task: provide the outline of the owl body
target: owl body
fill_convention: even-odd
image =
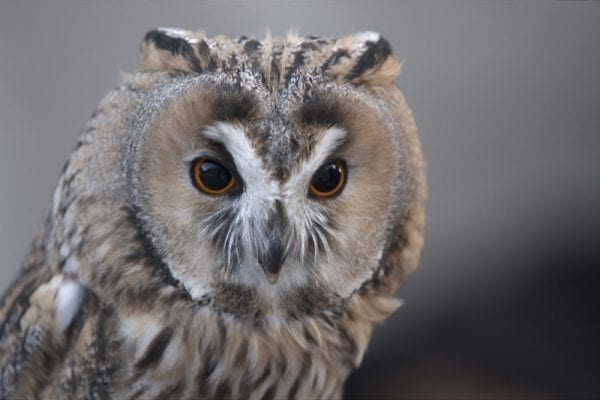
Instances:
[[[423,162],[413,118],[393,80],[400,69],[386,41],[374,32],[333,39],[290,36],[286,39],[208,38],[202,33],[173,29],[149,31],[141,45],[142,67],[106,96],[86,126],[59,179],[46,222],[35,241],[18,277],[3,298],[0,311],[0,398],[341,398],[345,378],[361,361],[373,327],[399,306],[393,295],[398,285],[416,268],[422,244],[425,183]]]

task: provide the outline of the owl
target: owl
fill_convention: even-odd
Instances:
[[[423,239],[426,190],[424,163],[413,117],[394,81],[400,68],[388,42],[377,33],[365,32],[336,39],[290,34],[286,38],[207,37],[204,33],[163,27],[146,33],[140,47],[141,66],[103,99],[82,132],[60,176],[47,217],[17,277],[3,297],[0,306],[0,398],[75,399],[134,398],[138,399],[192,398],[341,398],[345,379],[362,361],[374,324],[382,321],[400,305],[393,292],[418,265]]]

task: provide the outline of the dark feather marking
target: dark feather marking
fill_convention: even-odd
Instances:
[[[330,68],[336,64],[342,57],[346,58],[350,58],[350,55],[347,50],[341,49],[340,49],[336,51],[322,64],[321,69],[321,73],[325,72]]]
[[[147,385],[144,385],[144,386],[135,391],[128,399],[129,400],[136,400],[141,398],[146,392],[148,388],[147,389]]]
[[[302,371],[299,375],[295,380],[287,396],[289,399],[295,398],[300,386],[300,383],[304,378],[305,371],[303,369]]]
[[[315,241],[312,235],[310,235],[307,239],[305,245],[307,250],[306,251],[304,257],[304,263],[309,269],[313,267],[316,262],[317,256],[316,252],[315,254],[316,245]]]
[[[303,359],[302,366],[298,375],[287,396],[289,398],[295,398],[298,391],[300,387],[301,382],[302,382],[306,379],[306,375],[311,365],[311,356],[309,352],[305,351],[303,355]],[[305,335],[306,337],[306,332]]]
[[[274,383],[267,389],[262,397],[263,400],[270,400],[274,398],[275,391],[277,387],[277,382]]]
[[[146,352],[143,356],[134,366],[138,369],[146,369],[154,365],[159,362],[171,339],[174,331],[170,326],[163,329],[152,341],[147,348]]]
[[[60,369],[55,369],[54,374],[59,379],[58,388],[64,396],[69,395],[74,398],[78,392],[80,381],[80,377],[73,371],[77,368],[74,360],[70,355],[76,345],[77,341],[85,323],[91,315],[97,311],[98,307],[98,300],[95,294],[90,290],[86,288],[83,299],[82,305],[68,329],[67,334],[69,341],[67,352],[63,357],[66,364],[64,368]],[[63,371],[71,369],[69,373]]]
[[[314,43],[309,41],[306,41],[302,43],[300,47],[304,50],[309,50],[314,51],[318,50],[318,46]]]
[[[315,346],[318,344],[316,340],[312,334],[310,332],[306,326],[305,327],[304,325],[303,330],[304,337],[309,344]]]
[[[210,345],[207,349],[207,357],[208,357],[204,366],[199,372],[196,379],[198,386],[198,390],[199,396],[203,398],[207,397],[207,387],[208,381],[210,377],[215,370],[218,364],[217,355]]]
[[[198,58],[194,52],[193,47],[185,40],[181,38],[172,37],[165,33],[158,30],[151,30],[144,36],[144,41],[151,42],[159,49],[170,51],[174,55],[180,55],[182,56],[191,63],[193,69],[198,72],[202,72],[202,68],[198,59]]]
[[[28,327],[18,338],[11,342],[11,346],[9,352],[3,359],[3,365],[0,369],[0,393],[3,399],[12,397],[18,388],[19,375],[25,371],[31,362],[30,352],[27,347],[27,342],[31,340],[31,331]]]
[[[30,301],[30,297],[35,287],[36,282],[32,281],[25,286],[23,290],[12,302],[8,307],[8,311],[5,315],[4,319],[0,325],[0,338],[4,342],[9,329],[14,329],[17,322],[21,320],[22,317],[29,307]],[[4,295],[8,297],[9,291]]]
[[[222,62],[221,68],[223,69],[227,69],[227,68],[231,69],[235,68],[238,64],[238,60],[236,55],[234,54],[233,54],[229,57],[228,62],[224,60]]]
[[[78,150],[84,146],[88,145],[90,143],[87,137],[81,136],[78,139],[74,150]]]
[[[256,291],[254,288],[246,287],[237,284],[221,283],[215,288],[212,305],[216,310],[230,314],[240,318],[245,317],[249,317],[255,315],[257,310],[261,309],[261,303]]]
[[[312,381],[311,385],[313,389],[316,389],[318,380],[319,379],[319,375],[317,374],[315,374],[312,380]]]
[[[213,104],[213,111],[215,115],[215,119],[219,121],[238,121],[252,119],[257,111],[255,105],[257,102],[253,94],[246,91],[241,91],[229,86],[223,85],[216,88],[217,95]]]
[[[220,350],[223,351],[224,348],[226,343],[227,332],[227,328],[225,324],[225,322],[221,316],[218,316],[217,321],[217,323],[219,330],[220,341],[219,339]]]
[[[231,386],[227,380],[226,378],[219,383],[214,391],[214,393],[213,397],[216,399],[227,399],[231,398]]]
[[[247,340],[242,340],[240,347],[234,361],[234,365],[241,370],[245,368],[247,364],[248,342]]]
[[[192,301],[191,295],[185,290],[181,284],[171,273],[169,268],[159,255],[150,238],[149,233],[145,228],[142,220],[140,211],[127,208],[124,209],[129,219],[136,229],[136,241],[142,244],[144,256],[149,258],[151,260],[151,264],[157,269],[159,278],[164,282],[174,287],[178,288],[183,299],[190,301]]]
[[[68,159],[64,164],[59,175],[60,176],[64,175],[66,172],[70,164],[70,159]],[[82,136],[79,136],[77,143],[78,146],[76,147],[79,147],[79,143],[82,141],[84,141]]]
[[[217,324],[219,329],[219,348],[214,348],[213,345],[209,345],[206,351],[207,358],[204,367],[200,371],[196,379],[198,384],[200,397],[206,397],[208,388],[207,385],[210,377],[215,370],[218,364],[218,355],[222,352],[225,345],[227,330],[223,319],[219,317],[217,320]]]
[[[261,47],[261,43],[259,41],[255,40],[251,39],[253,40],[248,40],[244,45],[244,51],[250,54],[250,55],[260,48]]]
[[[202,40],[197,43],[198,53],[201,59],[207,64],[208,64],[211,55],[209,46],[208,45],[205,40]]]
[[[268,365],[263,372],[263,373],[254,384],[253,386],[255,387],[259,387],[270,375],[271,373],[271,369]]]
[[[327,292],[323,288],[313,285],[314,286],[300,287],[292,291],[288,296],[288,300],[287,312],[291,315],[314,315],[319,311],[330,307],[333,302],[328,296]]]
[[[298,111],[298,118],[301,123],[308,125],[314,125],[327,128],[338,124],[344,120],[344,115],[337,102],[327,98],[327,96],[316,95],[305,100]]]
[[[286,85],[290,80],[293,75],[304,63],[306,58],[303,50],[299,50],[295,52],[294,53],[294,58],[292,63],[287,72],[286,79]]]
[[[90,376],[87,377],[87,398],[111,399],[111,387],[113,376],[116,371],[116,366],[112,364],[111,355],[112,347],[116,344],[110,340],[114,338],[111,323],[111,318],[113,318],[114,312],[109,306],[102,306],[98,313],[94,329],[94,339],[91,344],[93,355],[93,365],[89,371],[87,371]]]
[[[376,42],[366,42],[365,45],[367,48],[359,58],[358,60],[346,77],[347,80],[351,80],[361,75],[368,70],[382,64],[392,52],[389,44],[386,39],[381,38]]]
[[[271,62],[271,74],[270,79],[272,83],[274,88],[277,86],[280,80],[281,71],[279,63],[274,59]]]
[[[215,70],[216,66],[216,64],[214,60],[211,55],[210,49],[208,45],[205,40],[201,40],[197,45],[198,52],[200,57],[204,62],[207,70],[211,71]]]

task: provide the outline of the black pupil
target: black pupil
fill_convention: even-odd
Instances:
[[[200,170],[200,178],[203,184],[209,189],[217,191],[222,189],[226,187],[229,183],[232,177],[230,173],[225,168],[213,161],[206,160],[202,164]]]
[[[314,188],[320,192],[326,193],[330,192],[336,188],[340,181],[342,174],[340,167],[334,162],[332,162],[323,166],[317,170],[312,179],[312,184]]]

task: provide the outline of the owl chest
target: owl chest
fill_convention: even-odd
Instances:
[[[324,338],[322,343],[309,343],[303,338],[296,338],[289,332],[259,328],[237,324],[217,316],[204,315],[205,318],[192,318],[192,323],[185,325],[164,324],[147,318],[135,322],[130,318],[124,319],[120,330],[122,335],[121,345],[124,358],[115,392],[116,397],[155,398],[240,398],[257,399],[280,398],[335,398],[341,396],[342,385],[351,368],[328,347],[332,344]]]

